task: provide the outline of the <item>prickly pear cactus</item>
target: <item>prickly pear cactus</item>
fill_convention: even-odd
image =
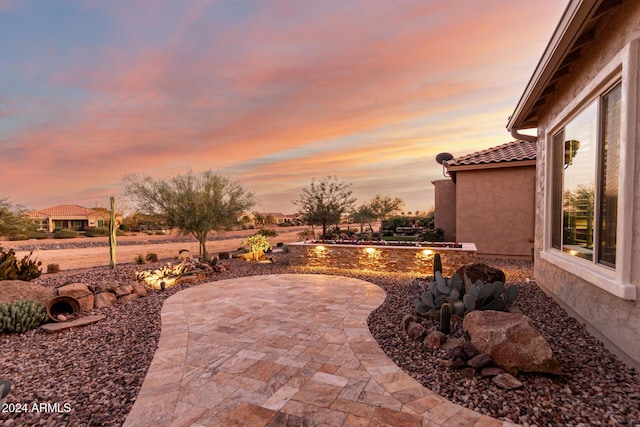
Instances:
[[[0,280],[18,280],[29,281],[39,277],[42,273],[40,267],[43,262],[31,260],[32,252],[18,261],[15,256],[15,250],[9,249],[6,253],[1,246],[0,249]]]
[[[6,303],[0,304],[0,332],[5,333],[22,333],[38,326],[44,322],[46,318],[46,311],[44,306],[39,302],[27,300],[28,301],[18,301],[11,303]]]

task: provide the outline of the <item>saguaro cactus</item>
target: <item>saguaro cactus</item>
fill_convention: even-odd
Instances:
[[[117,226],[116,228],[115,207],[115,200],[112,195],[110,198],[110,209],[109,236],[109,246],[110,260],[109,269],[115,269],[116,265],[116,234]]]

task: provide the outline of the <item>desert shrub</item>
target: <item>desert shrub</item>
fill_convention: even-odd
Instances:
[[[7,333],[22,333],[28,330],[36,327],[43,323],[47,316],[45,308],[41,303],[34,301],[16,301],[11,303],[6,303],[0,304],[0,332]]]
[[[285,244],[282,242],[277,242],[276,247],[280,248],[281,247]]]
[[[149,253],[145,255],[145,260],[149,262],[157,262],[158,260],[158,255],[155,253]]]
[[[230,256],[229,252],[221,252],[218,254],[218,258],[221,260],[225,259],[229,259],[230,257]]]
[[[36,239],[40,240],[49,238],[48,237],[48,235],[45,231],[41,230],[35,230],[37,231],[32,231],[27,233],[27,237],[30,239]]]
[[[310,229],[306,229],[298,233],[297,235],[300,240],[311,240],[315,238],[314,232]]]
[[[134,259],[134,262],[139,265],[141,265],[145,263],[145,258],[142,254],[138,254]]]
[[[242,224],[241,227],[242,230],[246,230],[250,227],[246,224]]]
[[[444,230],[440,228],[435,228],[437,229],[427,229],[422,233],[420,237],[422,241],[444,241]]]
[[[16,233],[17,234],[12,234],[8,236],[8,239],[11,241],[15,241],[28,240],[28,236],[26,234]]]
[[[118,229],[116,231],[116,236],[125,236],[128,234],[125,231]]]
[[[252,252],[257,252],[261,251],[263,252],[267,252],[271,250],[271,246],[266,236],[258,232],[257,234],[250,236],[241,243],[247,247]]]
[[[78,232],[76,230],[65,228],[61,229],[59,229],[54,232],[54,238],[60,239],[73,238],[77,237],[78,236]]]
[[[55,263],[53,263],[47,265],[47,273],[51,274],[60,272],[60,268],[59,264]]]
[[[42,263],[41,261],[36,262],[36,261],[30,259],[32,252],[18,261],[15,256],[15,250],[9,249],[6,253],[1,246],[0,249],[0,280],[18,280],[29,281],[39,277],[42,273],[40,267]]]
[[[255,234],[259,234],[266,237],[275,237],[277,234],[275,230],[271,229],[266,229],[262,228]]]
[[[109,229],[105,227],[90,227],[86,229],[86,236],[89,237],[108,236],[109,234]]]

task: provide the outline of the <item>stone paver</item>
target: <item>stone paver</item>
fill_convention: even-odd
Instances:
[[[365,281],[337,276],[285,274],[247,277],[220,281],[186,289],[167,299],[162,310],[162,331],[157,350],[137,399],[125,422],[125,426],[304,426],[507,426],[512,424],[490,418],[450,402],[427,389],[405,373],[388,358],[369,333],[366,321],[369,314],[384,301],[385,293],[381,288]]]

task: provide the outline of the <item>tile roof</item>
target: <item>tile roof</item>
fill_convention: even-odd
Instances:
[[[97,213],[90,209],[77,205],[59,205],[57,206],[51,207],[39,210],[33,211],[28,214],[31,217],[87,217],[90,215],[94,215]]]
[[[536,149],[537,145],[535,141],[533,142],[520,140],[516,140],[502,145],[477,152],[461,156],[445,162],[447,167],[473,165],[478,165],[517,161],[536,160]]]

